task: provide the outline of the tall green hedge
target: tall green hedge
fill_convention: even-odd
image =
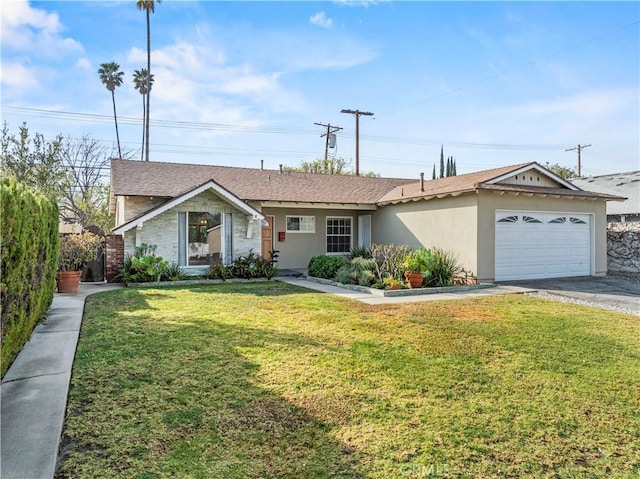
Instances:
[[[0,183],[0,249],[1,263],[0,268],[1,338],[1,372],[3,377],[10,365],[29,338],[36,324],[43,318],[53,299],[59,247],[58,226],[58,207],[55,201],[41,194],[33,192],[23,185],[10,178],[1,178]]]

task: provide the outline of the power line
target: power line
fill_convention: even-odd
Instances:
[[[438,146],[444,143],[452,147],[472,149],[538,150],[555,150],[567,148],[567,144],[509,144],[464,142],[439,139],[434,140],[405,137],[397,137],[362,134],[359,138],[377,142],[413,145]],[[252,127],[214,123],[184,122],[161,120],[152,120],[153,125],[167,128],[200,129],[216,129],[222,131],[228,131],[248,133],[304,134],[313,134],[314,130],[307,130],[284,127]],[[44,117],[65,118],[68,114],[75,120],[86,122],[108,123],[113,122],[113,117],[106,115],[101,115],[86,113],[78,113],[30,108],[6,106],[2,105],[2,109],[11,111],[24,112]],[[141,120],[129,117],[119,117],[119,121],[126,122],[130,121],[137,125]],[[346,130],[344,136],[355,137]],[[170,145],[184,149],[184,145]],[[153,146],[164,146],[157,143]],[[106,142],[113,143],[112,141],[100,140]],[[129,145],[134,142],[124,142]],[[188,148],[194,148],[190,144]]]

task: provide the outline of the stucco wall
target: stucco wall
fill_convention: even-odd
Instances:
[[[465,269],[475,274],[477,270],[477,233],[476,194],[438,199],[414,201],[402,204],[384,206],[373,213],[372,220],[372,242],[379,244],[406,244],[413,248],[417,248],[421,246],[430,247],[438,247],[454,252]]]
[[[132,229],[125,233],[125,255],[133,254],[136,245],[144,243],[157,245],[156,254],[171,262],[178,262],[178,212],[200,211],[226,213],[233,213],[233,258],[246,254],[252,249],[256,252],[260,251],[261,244],[260,240],[261,226],[259,222],[252,222],[250,238],[246,238],[249,225],[249,221],[245,213],[228,204],[211,191],[207,191],[180,204],[175,207],[144,222],[143,226],[140,230]]]
[[[370,211],[334,210],[279,208],[266,207],[261,210],[264,215],[274,215],[274,224],[273,228],[274,236],[273,249],[280,251],[277,266],[281,269],[301,269],[307,267],[311,257],[326,254],[326,216],[339,217],[352,217],[352,245],[357,245],[358,237],[358,214],[370,214]],[[286,231],[286,216],[315,216],[315,233],[295,233]],[[285,242],[278,242],[278,232],[286,232]]]
[[[479,192],[478,200],[478,281],[493,281],[495,277],[495,210],[519,210],[535,212],[583,213],[592,214],[593,243],[595,259],[595,269],[593,273],[597,276],[606,274],[607,269],[606,238],[606,202],[602,200],[580,200],[564,198],[545,198],[537,196],[512,195],[508,194],[500,195],[489,192]]]

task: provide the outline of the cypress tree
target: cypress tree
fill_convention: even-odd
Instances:
[[[436,178],[436,169],[435,162],[433,166],[433,170],[432,179],[435,180]]]
[[[451,158],[449,157],[447,157],[446,170],[446,175],[447,177],[451,176]]]
[[[452,164],[452,176],[457,176],[457,169],[455,161],[455,159],[453,159]]]
[[[443,145],[441,145],[440,162],[440,175],[439,177],[441,178],[445,176],[444,161],[443,149]]]

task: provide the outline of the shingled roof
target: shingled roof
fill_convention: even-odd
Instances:
[[[612,200],[625,199],[614,195],[585,191],[548,171],[535,162],[525,163],[422,182],[410,179],[363,177],[301,173],[234,167],[125,160],[113,159],[111,165],[111,178],[112,196],[147,196],[175,198],[211,180],[218,184],[243,201],[259,201],[339,204],[382,205],[454,195],[481,190],[531,194],[541,194]],[[532,168],[537,169],[556,181],[558,187],[540,187],[499,183],[502,178]]]
[[[483,190],[530,194],[540,194],[556,196],[567,196],[585,198],[598,198],[616,200],[623,199],[616,196],[585,191],[545,169],[535,162],[530,162],[487,170],[461,175],[425,181],[422,188],[420,182],[414,182],[408,185],[398,186],[378,200],[377,204],[381,205],[399,203],[424,199],[428,199]],[[499,181],[504,177],[531,169],[532,168],[542,171],[557,182],[557,187],[543,187],[500,183]]]
[[[406,184],[416,181],[411,179],[401,179],[315,174],[233,167],[125,160],[114,159],[111,163],[111,182],[113,195],[166,197],[171,198],[178,196],[209,180],[214,181],[244,201],[268,201],[355,204],[375,204],[378,199],[398,185]]]

